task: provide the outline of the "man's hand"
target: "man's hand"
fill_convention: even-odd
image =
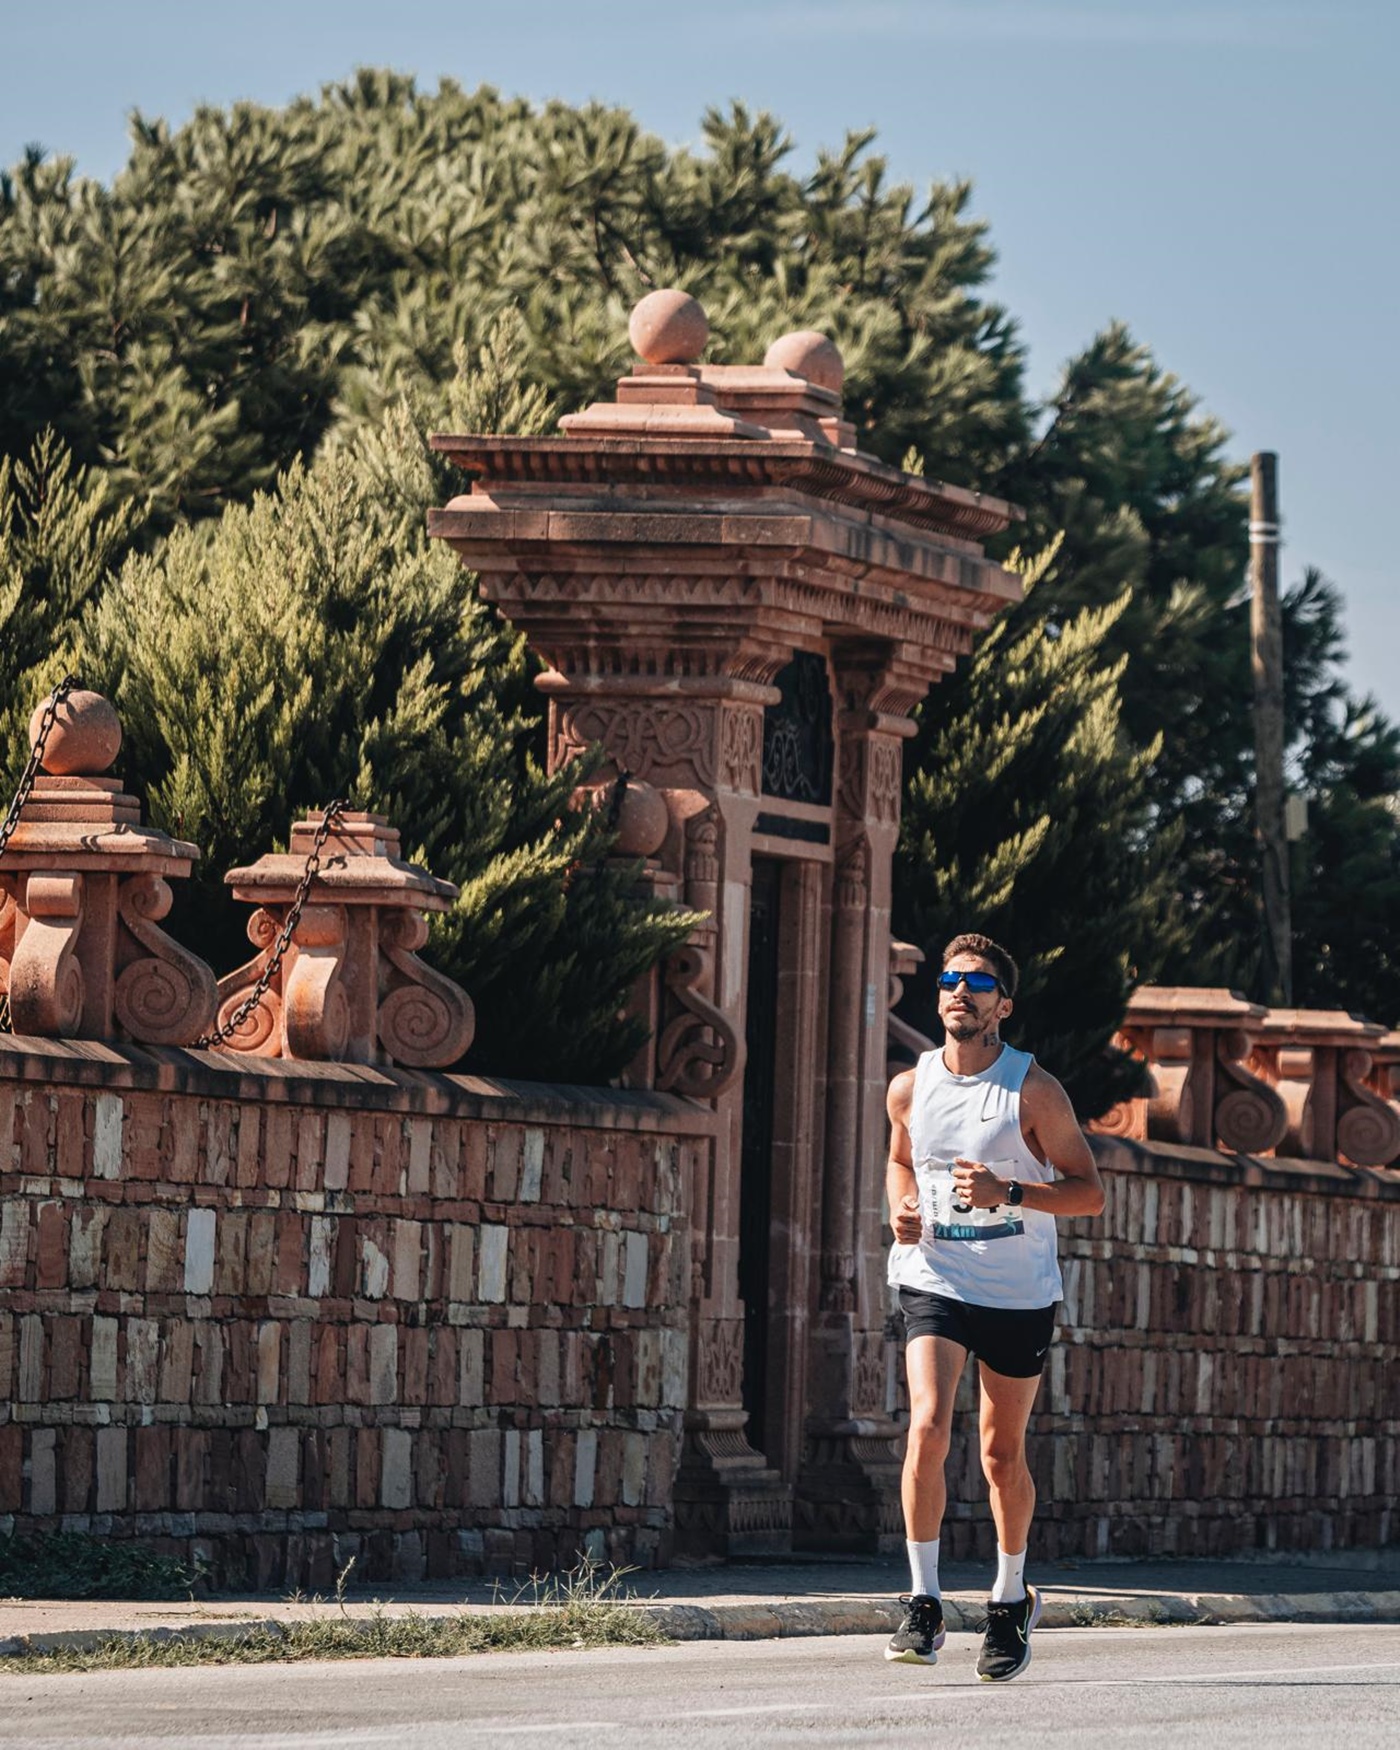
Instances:
[[[990,1171],[983,1163],[959,1158],[953,1162],[952,1176],[959,1202],[969,1207],[993,1208],[1006,1200],[1007,1184]]]
[[[917,1193],[910,1193],[901,1198],[892,1213],[892,1225],[896,1241],[901,1244],[916,1244],[922,1236],[922,1224]]]

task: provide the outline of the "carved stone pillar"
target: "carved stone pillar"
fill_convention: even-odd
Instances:
[[[296,1059],[371,1063],[393,1061],[412,1067],[444,1067],[458,1061],[471,1042],[475,1014],[465,991],[417,958],[429,935],[424,912],[446,910],[458,889],[399,858],[399,835],[382,816],[355,810],[344,814],[326,839],[322,866],[275,979],[224,1047],[232,1051]],[[266,855],[254,865],[229,872],[226,879],[237,898],[256,906],[247,931],[259,954],[219,982],[220,1024],[225,1026],[263,976],[282,931],[320,822],[310,815],[293,827],[288,853]]]
[[[544,660],[552,767],[590,744],[665,796],[672,822],[657,859],[710,921],[666,967],[656,997],[654,1084],[713,1104],[715,1153],[692,1197],[696,1270],[691,1408],[675,1506],[681,1544],[719,1554],[783,1545],[800,1472],[814,1479],[806,1541],[867,1545],[884,1534],[891,1494],[874,1476],[889,1453],[880,1233],[890,865],[898,821],[900,745],[912,707],[1021,588],[978,544],[1010,522],[1007,504],[900,472],[857,450],[840,405],[844,366],[832,342],[810,331],[777,339],[760,366],[701,363],[708,325],[696,301],[670,289],[643,299],[629,329],[642,360],[608,401],[562,420],[563,437],[440,435],[431,441],[471,476],[471,488],[429,519]],[[763,1041],[765,1062],[744,1061],[745,1041]]]
[[[913,732],[907,713],[924,689],[901,683],[894,652],[876,645],[840,647],[835,655],[838,712],[837,856],[833,879],[826,1127],[821,1190],[821,1282],[812,1333],[806,1452],[797,1491],[796,1520],[800,1540],[823,1547],[894,1548],[902,1537],[896,1426],[889,1412],[883,1207],[884,1111],[890,956],[890,871],[898,831],[903,737]]]
[[[0,990],[7,990],[15,1033],[99,1040],[123,1038],[151,1045],[189,1045],[207,1028],[215,1002],[214,974],[203,961],[173,941],[158,926],[173,904],[168,877],[185,878],[199,854],[196,847],[141,824],[139,803],[105,774],[121,749],[121,727],[112,705],[96,693],[78,691],[60,704],[41,770],[0,864]]]

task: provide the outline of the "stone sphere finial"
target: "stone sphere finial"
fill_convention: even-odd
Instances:
[[[633,309],[629,321],[629,337],[637,354],[649,364],[692,364],[699,359],[709,338],[709,324],[703,308],[695,298],[677,289],[659,289],[642,298]]]
[[[613,855],[640,858],[650,857],[660,849],[669,828],[670,816],[664,796],[652,785],[637,779],[629,779],[618,804],[616,798],[616,779],[603,778],[595,780],[575,795],[603,813],[617,805],[617,837],[613,851]]]
[[[819,387],[840,395],[844,380],[844,362],[841,352],[827,336],[812,330],[803,330],[783,335],[769,347],[763,361],[766,367],[783,369]]]
[[[104,696],[89,690],[75,690],[67,695],[58,706],[42,759],[42,770],[54,776],[98,776],[106,772],[115,760],[122,744],[122,729],[116,709]],[[29,724],[30,747],[36,745],[46,704],[46,699],[35,709]]]

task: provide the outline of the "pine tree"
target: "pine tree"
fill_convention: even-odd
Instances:
[[[1058,543],[1022,569],[1028,589],[1026,602],[996,623],[963,670],[929,695],[907,763],[904,813],[895,871],[895,929],[924,949],[927,966],[904,1006],[909,1020],[930,1033],[937,1017],[933,980],[943,945],[956,934],[975,928],[1006,944],[1023,970],[1009,1037],[1037,1054],[1065,1084],[1083,1117],[1095,1116],[1136,1084],[1140,1071],[1110,1044],[1134,984],[1150,979],[1174,933],[1173,868],[1176,834],[1150,831],[1149,777],[1157,746],[1136,751],[1122,732],[1124,659],[1104,656],[1132,600],[1127,592],[1103,606],[1084,607],[1062,622],[1048,617]]]

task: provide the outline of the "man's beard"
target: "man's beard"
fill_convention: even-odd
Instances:
[[[960,1021],[950,1020],[946,1025],[947,1034],[956,1042],[963,1043],[974,1041],[988,1029],[974,1016],[968,1016]]]

